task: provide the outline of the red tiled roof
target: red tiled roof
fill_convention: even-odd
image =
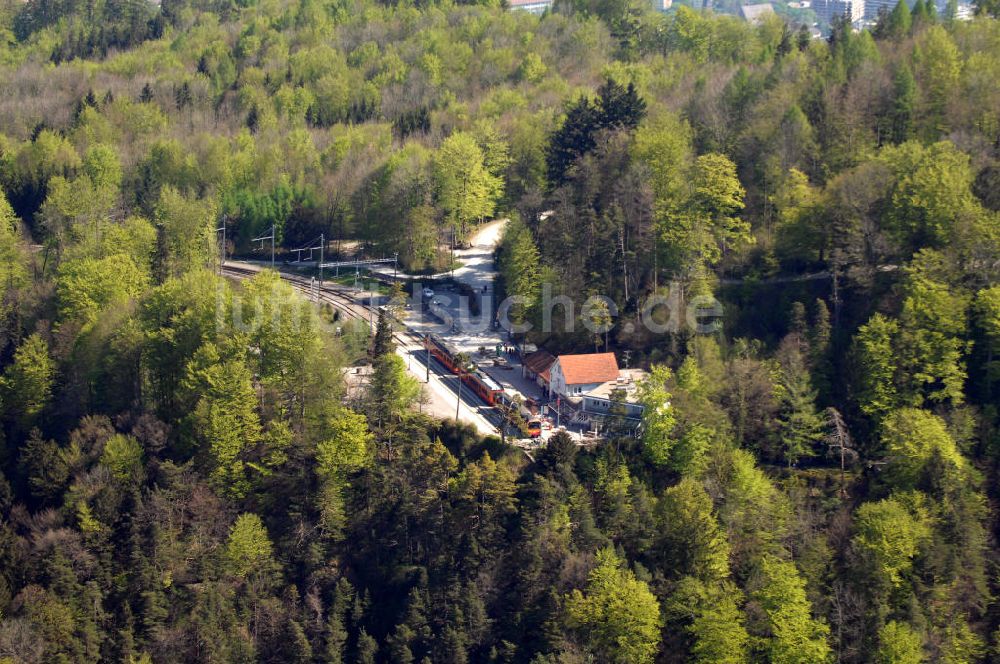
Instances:
[[[539,350],[525,356],[523,361],[524,367],[533,373],[540,375],[547,371],[555,361],[557,359],[545,350]]]
[[[614,353],[596,353],[594,354],[568,355],[559,356],[558,361],[567,385],[572,385],[600,383],[618,379],[619,371]]]

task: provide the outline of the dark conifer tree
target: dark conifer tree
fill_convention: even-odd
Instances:
[[[392,324],[385,309],[379,310],[379,312],[372,350],[372,359],[376,360],[395,351],[395,344],[393,338]]]
[[[893,78],[893,97],[890,118],[890,135],[893,143],[902,143],[911,138],[914,108],[916,101],[916,82],[907,62],[901,62],[897,69]]]
[[[599,114],[597,120],[598,128],[616,128],[635,129],[646,115],[646,103],[638,94],[632,81],[626,88],[608,78],[598,91],[598,99],[597,106]]]

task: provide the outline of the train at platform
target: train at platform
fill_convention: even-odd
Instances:
[[[516,422],[526,420],[531,417],[530,411],[492,378],[473,365],[463,366],[463,360],[455,349],[445,341],[433,335],[427,335],[424,340],[425,348],[452,373],[459,377],[463,384],[475,393],[488,405],[496,408],[505,414],[509,420]]]
[[[425,348],[452,373],[458,376],[463,383],[479,396],[486,403],[492,407],[507,399],[502,388],[497,382],[474,367],[464,366],[459,353],[451,346],[436,336],[430,335],[425,337]]]

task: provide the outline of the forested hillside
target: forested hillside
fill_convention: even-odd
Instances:
[[[757,25],[680,6],[661,14],[638,0],[566,1],[539,17],[496,3],[251,0],[0,0],[0,662],[531,663],[964,663],[1000,661],[1000,475],[1000,7],[984,0],[971,22],[905,2],[864,33],[838,23],[824,40],[774,17]],[[253,238],[275,231],[279,257],[324,235],[330,255],[393,255],[412,273],[440,272],[481,221],[510,217],[497,256],[503,293],[522,296],[512,317],[535,325],[525,338],[554,352],[608,349],[651,372],[639,391],[646,409],[640,433],[583,449],[559,434],[535,455],[421,413],[419,389],[387,341],[313,306],[270,270],[239,283],[216,275],[223,226],[228,255],[264,258]],[[721,328],[701,335],[684,326],[656,333],[641,320],[654,297],[684,305],[711,296],[722,302]],[[555,330],[541,326],[549,296],[609,296],[603,312],[557,309]],[[375,368],[366,389],[348,389],[343,368],[368,362]],[[571,322],[586,315],[612,324],[603,336]]]

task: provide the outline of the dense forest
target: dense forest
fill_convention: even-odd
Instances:
[[[776,16],[755,25],[681,5],[663,14],[640,0],[560,0],[541,17],[496,2],[315,0],[0,0],[0,662],[531,663],[966,663],[1000,662],[1000,5],[982,0],[970,22],[922,1],[900,5],[862,33],[839,21],[822,40]],[[419,412],[419,390],[385,336],[370,343],[367,325],[340,328],[271,271],[238,283],[215,274],[219,253],[262,258],[254,239],[275,230],[279,254],[324,236],[331,254],[398,255],[408,272],[436,273],[482,221],[510,218],[496,255],[505,294],[522,296],[514,318],[535,323],[545,315],[543,295],[608,295],[616,310],[608,334],[596,338],[582,326],[535,327],[526,338],[554,352],[608,347],[648,370],[641,435],[616,437],[586,450],[557,434],[535,455]],[[683,303],[715,297],[724,309],[721,328],[702,335],[684,327],[654,334],[639,320],[655,297]],[[372,363],[367,389],[347,390],[344,367]],[[612,318],[612,313],[561,309],[556,315]]]

